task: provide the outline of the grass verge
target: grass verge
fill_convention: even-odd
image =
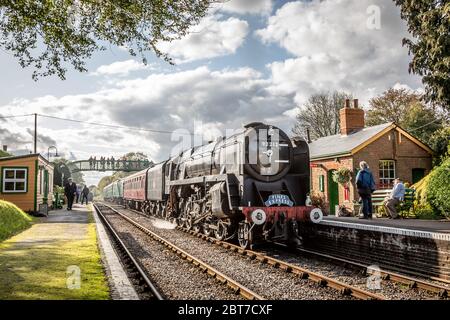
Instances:
[[[28,228],[32,225],[33,218],[24,212],[13,203],[2,200],[0,200],[0,242]]]
[[[97,243],[97,234],[91,211],[88,222],[82,223],[36,223],[28,230],[0,244],[0,299],[32,299],[55,300],[93,300],[109,299],[109,290],[103,268]]]

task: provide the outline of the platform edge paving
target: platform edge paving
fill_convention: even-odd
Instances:
[[[96,211],[91,207],[96,224],[98,242],[101,254],[103,264],[106,270],[108,282],[111,288],[111,298],[114,300],[139,300],[138,294],[136,292],[121,264],[104,227],[100,220]]]
[[[431,239],[435,240],[450,241],[450,234],[444,233],[435,232],[423,231],[412,229],[407,229],[394,227],[390,227],[375,225],[370,225],[358,223],[344,222],[340,221],[322,220],[318,224],[340,227],[371,231],[395,234],[399,235],[417,237]]]

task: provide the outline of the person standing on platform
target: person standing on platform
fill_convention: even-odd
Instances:
[[[67,210],[72,210],[72,206],[74,201],[74,198],[77,192],[77,188],[76,184],[72,181],[72,178],[70,178],[69,177],[68,182],[65,186],[65,194],[67,198],[68,202],[67,206]]]
[[[358,173],[356,177],[357,190],[360,197],[362,201],[362,206],[363,215],[362,219],[371,219],[373,211],[372,200],[372,194],[375,190],[375,184],[373,176],[370,170],[368,164],[364,161],[360,161],[360,169],[361,169]]]
[[[90,191],[88,187],[85,185],[82,191],[81,198],[81,204],[85,203],[84,202],[85,199],[86,202],[86,206],[88,203],[88,196]]]
[[[399,218],[399,216],[396,207],[404,198],[405,194],[405,189],[404,185],[400,179],[396,178],[395,180],[394,178],[394,186],[392,191],[390,194],[390,196],[385,199],[384,205],[388,214],[389,218],[395,219]]]

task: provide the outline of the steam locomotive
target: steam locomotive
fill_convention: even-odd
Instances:
[[[221,240],[229,240],[237,237],[240,246],[247,248],[259,242],[270,241],[284,242],[294,246],[300,242],[299,231],[302,223],[321,219],[322,214],[321,209],[306,205],[310,182],[309,165],[309,152],[307,143],[301,139],[291,141],[286,133],[274,126],[258,123],[250,123],[231,136],[217,139],[207,144],[186,150],[174,157],[106,186],[103,191],[104,200],[118,203],[150,215],[171,220],[188,229],[203,233]]]

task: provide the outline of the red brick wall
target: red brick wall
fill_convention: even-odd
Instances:
[[[374,176],[375,182],[379,184],[379,171],[378,173],[379,160],[395,160],[396,174],[401,179],[406,182],[412,182],[412,168],[421,168],[425,169],[425,174],[428,174],[432,166],[432,159],[430,154],[415,143],[395,130],[390,131],[361,150],[354,155],[355,168],[359,166],[359,162],[364,160],[368,163]]]
[[[346,167],[352,170],[353,168],[353,161],[352,157],[341,157],[337,163],[334,159],[314,161],[310,161],[319,167],[311,167],[311,189],[314,193],[319,195],[324,196],[328,206],[329,199],[328,198],[328,171],[342,167]],[[339,196],[339,202],[341,205],[344,201],[344,187],[340,185],[338,186]],[[324,175],[324,192],[319,192],[319,175]],[[353,198],[354,189],[351,184],[350,189],[350,202]]]

